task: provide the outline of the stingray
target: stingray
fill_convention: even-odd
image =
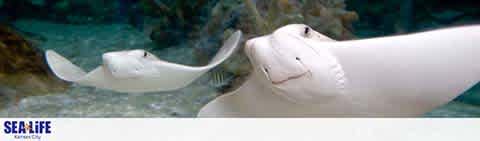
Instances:
[[[450,28],[411,34],[367,39],[344,41],[335,41],[313,30],[308,25],[295,24],[282,27],[268,35],[247,40],[244,50],[253,66],[254,70],[245,83],[236,90],[218,97],[203,107],[198,114],[199,117],[408,117],[419,116],[449,102],[457,96],[479,82],[480,78],[480,34],[480,26],[469,26]]]
[[[236,50],[242,35],[241,31],[237,31],[228,38],[218,52],[206,66],[190,66],[164,61],[158,58],[154,55],[144,50],[139,49],[113,52],[108,52],[102,55],[103,64],[95,69],[88,73],[54,51],[50,50],[46,50],[46,59],[51,69],[55,75],[64,80],[78,84],[122,92],[141,93],[147,92],[166,91],[176,90],[185,87],[203,74],[221,63],[229,57]]]

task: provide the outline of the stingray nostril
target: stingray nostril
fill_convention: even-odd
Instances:
[[[143,57],[147,57],[148,53],[145,51],[143,55]]]

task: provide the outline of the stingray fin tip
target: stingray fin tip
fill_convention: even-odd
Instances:
[[[46,60],[49,67],[54,74],[58,77],[63,80],[72,82],[76,81],[80,79],[86,75],[86,72],[77,66],[75,65],[64,57],[52,50],[47,50],[45,53]]]

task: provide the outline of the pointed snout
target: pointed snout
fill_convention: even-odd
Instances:
[[[116,56],[112,53],[106,53],[102,55],[102,59],[103,63],[107,65],[111,64],[110,60],[111,60]]]
[[[248,58],[249,56],[250,60],[252,60],[254,56],[253,54],[256,52],[254,52],[255,48],[257,48],[261,46],[265,46],[262,43],[268,42],[268,36],[262,36],[260,37],[259,37],[247,40],[245,44],[244,51]]]
[[[120,51],[116,52],[109,52],[102,55],[102,57],[103,65],[113,73],[115,73],[125,65],[123,64],[126,64],[128,56],[123,51]]]
[[[109,60],[110,59],[114,57],[115,56],[111,53],[106,53],[102,55],[102,61],[104,61],[104,62]]]
[[[128,53],[128,52],[132,52],[130,51],[118,51],[114,52],[108,52],[103,54],[102,57],[103,64],[109,67],[109,68],[113,68],[117,63],[117,65],[124,60],[128,60],[125,58],[129,58]]]

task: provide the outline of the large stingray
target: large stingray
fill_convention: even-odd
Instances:
[[[46,58],[50,67],[57,76],[64,80],[84,85],[107,89],[122,92],[143,92],[164,91],[175,90],[184,87],[209,70],[221,63],[233,53],[237,47],[242,35],[241,31],[236,31],[230,38],[225,41],[223,46],[210,62],[204,66],[189,66],[163,61],[159,59],[149,52],[142,50],[134,50],[111,52],[103,54],[103,64],[92,71],[87,73],[80,68],[76,66],[62,56],[51,50],[46,51]]]
[[[252,39],[247,42],[244,50],[253,64],[254,70],[250,77],[239,89],[216,98],[200,110],[198,117],[321,117],[374,117],[378,116],[399,117],[419,116],[439,106],[447,103],[475,84],[480,81],[480,26],[470,26],[451,28],[406,35],[358,40],[337,42],[322,35],[305,25],[295,24],[280,28],[269,35]]]

